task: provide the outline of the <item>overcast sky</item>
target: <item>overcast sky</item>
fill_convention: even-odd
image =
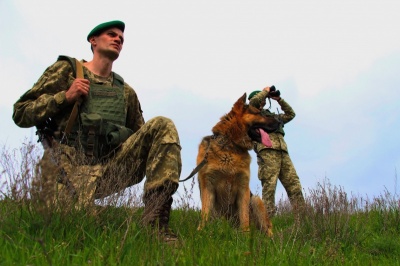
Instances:
[[[93,58],[86,37],[93,27],[102,22],[118,19],[126,23],[124,47],[119,59],[114,63],[114,71],[120,74],[137,91],[146,120],[158,115],[168,116],[175,121],[181,140],[183,167],[181,179],[185,178],[196,165],[197,148],[203,136],[211,134],[211,129],[241,95],[274,84],[296,113],[296,118],[285,126],[286,138],[291,156],[306,194],[326,178],[334,185],[342,187],[350,194],[372,197],[382,194],[386,189],[393,194],[400,191],[397,179],[400,157],[399,131],[400,127],[400,1],[320,1],[190,1],[186,0],[152,1],[112,1],[0,0],[0,74],[3,95],[0,99],[0,144],[17,150],[26,139],[36,141],[35,130],[18,128],[12,121],[12,108],[15,101],[35,83],[44,70],[62,54],[88,60]],[[260,194],[255,153],[251,151],[253,158],[251,169],[251,189]],[[277,199],[287,196],[280,184],[277,191]],[[184,186],[190,188],[190,180],[178,189],[181,194]],[[194,197],[198,200],[198,189],[196,184]],[[276,111],[277,105],[273,103],[272,110]]]

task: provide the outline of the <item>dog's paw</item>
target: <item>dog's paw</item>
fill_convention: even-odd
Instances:
[[[250,227],[244,227],[244,229],[243,227],[241,231],[244,233],[249,233],[250,231]]]

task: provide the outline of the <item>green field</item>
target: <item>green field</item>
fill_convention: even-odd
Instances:
[[[201,212],[194,205],[191,196],[195,187],[189,188],[186,194],[176,201],[170,221],[171,228],[179,235],[180,241],[175,245],[169,245],[159,241],[149,229],[141,227],[139,222],[142,208],[140,197],[121,206],[92,206],[79,210],[61,205],[57,210],[39,206],[30,199],[30,188],[28,180],[34,173],[33,167],[35,159],[24,158],[23,163],[12,164],[9,157],[15,158],[16,154],[3,151],[1,162],[3,183],[0,205],[0,265],[400,265],[400,201],[397,194],[384,191],[380,196],[369,199],[347,195],[343,188],[332,186],[327,180],[306,192],[307,209],[301,212],[298,220],[293,217],[288,201],[278,202],[278,213],[272,220],[274,227],[274,238],[269,238],[253,229],[246,234],[232,227],[228,221],[214,220],[201,231],[197,230]]]

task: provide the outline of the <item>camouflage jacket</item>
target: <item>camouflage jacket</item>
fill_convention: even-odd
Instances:
[[[59,131],[64,130],[73,107],[73,103],[67,103],[65,94],[75,78],[73,72],[71,65],[66,60],[61,60],[48,67],[33,87],[24,94],[20,98],[14,105],[13,114],[12,118],[16,124],[20,127],[26,128],[41,125],[50,117],[57,126]],[[125,81],[124,87],[126,115],[126,126],[136,132],[144,123],[141,107],[136,92]],[[85,67],[83,67],[84,73],[88,78],[91,83],[103,84],[111,86],[113,79],[113,75],[106,79],[96,75],[90,71]]]
[[[278,130],[274,132],[269,134],[272,144],[272,148],[269,148],[260,143],[256,142],[254,144],[254,149],[256,153],[257,153],[264,149],[270,149],[279,150],[283,151],[288,152],[288,148],[284,138],[285,133],[283,129],[283,124]],[[267,109],[263,109],[261,113],[267,116],[278,116],[281,121],[285,124],[291,121],[295,117],[295,113],[291,106],[283,99],[281,98],[278,102],[283,112],[283,113],[276,114],[272,112]],[[262,91],[257,94],[250,100],[250,104],[256,106],[260,106],[260,103],[267,97],[268,93],[266,91]]]

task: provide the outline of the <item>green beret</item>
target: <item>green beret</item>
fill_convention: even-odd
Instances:
[[[106,30],[114,27],[120,29],[123,33],[125,28],[125,23],[121,21],[117,20],[113,21],[111,21],[100,24],[91,30],[87,37],[88,42],[91,36],[97,36],[104,32]]]
[[[260,92],[262,92],[260,90],[256,90],[256,91],[251,92],[248,97],[248,101],[249,100],[254,97],[254,96]]]

